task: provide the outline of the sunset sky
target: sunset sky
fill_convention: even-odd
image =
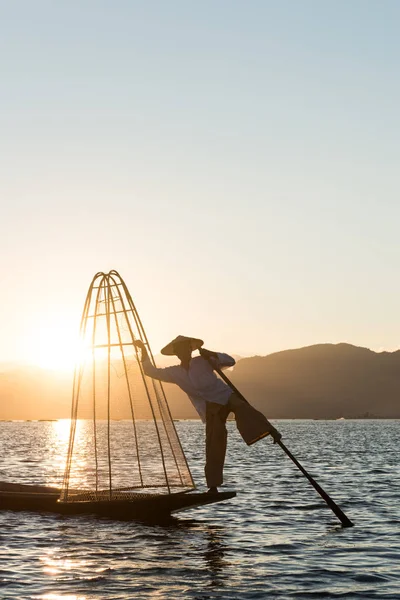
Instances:
[[[241,355],[261,354],[323,342],[348,342],[378,350],[399,348],[400,262],[399,228],[400,218],[400,77],[400,3],[395,0],[279,1],[178,1],[0,0],[1,121],[0,240],[2,291],[0,318],[0,362],[20,361],[57,367],[68,361],[88,286],[95,272],[117,269],[127,282],[155,352],[178,333],[204,338],[207,347]]]

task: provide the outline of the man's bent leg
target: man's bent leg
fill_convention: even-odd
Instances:
[[[223,468],[225,459],[227,440],[226,420],[230,410],[227,406],[220,405],[215,403],[207,402],[206,405],[206,460],[205,471],[206,481],[209,488],[218,487],[223,484]]]
[[[234,412],[238,430],[245,442],[250,445],[261,439],[276,430],[271,426],[265,416],[251,405],[243,400],[235,394],[232,394],[229,400],[229,406],[233,413]]]

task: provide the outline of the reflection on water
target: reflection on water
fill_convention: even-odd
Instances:
[[[239,491],[236,500],[189,511],[161,526],[88,517],[70,518],[47,514],[0,512],[0,598],[76,600],[139,598],[186,599],[327,598],[398,599],[400,582],[400,526],[398,449],[400,442],[399,422],[393,421],[335,422],[287,421],[278,424],[287,445],[354,521],[355,528],[343,529],[306,481],[276,446],[266,441],[248,448],[241,441],[231,422],[226,471],[226,485]],[[1,479],[25,483],[60,484],[68,442],[69,422],[32,423],[0,423],[0,441],[2,453]],[[203,426],[196,422],[182,422],[177,425],[197,483],[203,483]]]
[[[225,532],[223,527],[213,526],[205,526],[204,529],[206,541],[206,546],[204,552],[204,559],[210,575],[210,585],[213,587],[219,587],[224,585],[224,573],[227,568],[229,563],[225,555],[225,551],[224,542]]]
[[[53,549],[48,551],[45,555],[40,558],[43,564],[43,572],[55,575],[57,575],[65,571],[70,571],[73,569],[81,569],[87,567],[87,560],[80,560],[60,559],[57,555],[56,551]]]
[[[55,441],[59,444],[60,456],[67,445],[69,440],[70,430],[70,426],[71,422],[70,419],[61,419],[56,421],[52,422],[52,426],[56,440]],[[77,430],[77,435],[79,438],[79,427]]]
[[[41,595],[35,597],[41,600],[86,600],[86,596],[66,595],[64,595],[54,594],[50,593],[50,594]]]

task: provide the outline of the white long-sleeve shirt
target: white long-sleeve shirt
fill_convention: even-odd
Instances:
[[[206,420],[206,402],[211,402],[223,405],[227,404],[232,391],[216,374],[208,361],[202,357],[199,356],[191,359],[188,370],[179,365],[162,368],[157,368],[153,365],[148,357],[142,362],[144,373],[152,378],[165,382],[177,384],[188,396],[203,422]],[[213,358],[215,365],[221,368],[231,367],[235,364],[235,360],[227,354],[217,353],[217,359]]]

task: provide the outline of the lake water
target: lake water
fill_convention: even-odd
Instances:
[[[249,448],[239,438],[233,423],[229,423],[229,443],[225,472],[226,488],[238,491],[237,499],[182,513],[169,526],[152,526],[131,522],[119,522],[91,517],[64,517],[48,514],[0,512],[0,598],[59,600],[120,599],[248,599],[325,598],[400,599],[400,421],[275,421],[287,446],[354,522],[356,527],[344,529],[305,479],[278,446],[266,439]],[[68,437],[68,422],[2,422],[0,426],[1,465],[0,479],[5,481],[60,485]],[[205,487],[203,472],[203,426],[198,421],[178,422],[177,427],[195,479],[200,489]]]

